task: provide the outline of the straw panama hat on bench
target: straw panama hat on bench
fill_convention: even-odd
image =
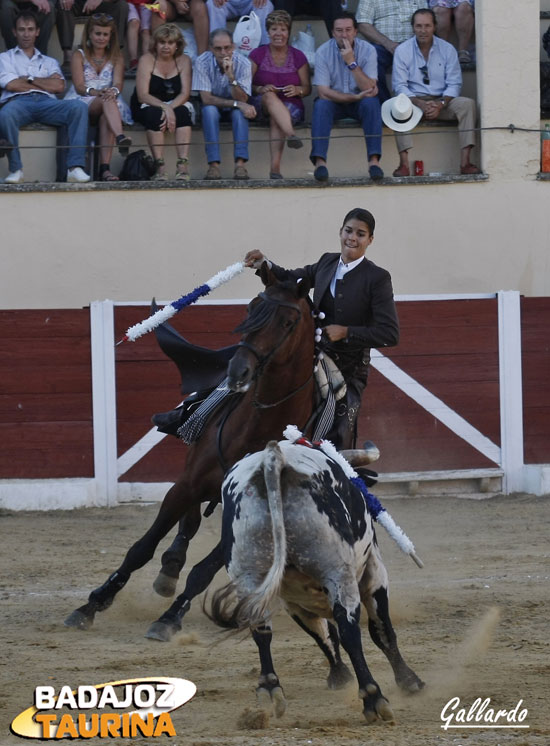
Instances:
[[[381,113],[384,124],[391,129],[400,132],[407,132],[415,128],[422,117],[423,113],[421,109],[413,104],[407,95],[402,93],[397,96],[387,100],[382,104]]]

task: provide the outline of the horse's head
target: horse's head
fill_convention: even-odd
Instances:
[[[259,378],[267,366],[272,370],[278,370],[281,377],[277,382],[284,386],[288,375],[283,375],[283,371],[290,371],[295,375],[290,377],[289,382],[292,386],[297,376],[304,379],[303,366],[305,360],[309,366],[308,374],[312,372],[314,351],[314,322],[311,305],[308,295],[310,288],[309,282],[277,281],[265,262],[260,273],[266,288],[249,304],[247,319],[234,330],[243,334],[237,350],[228,367],[228,386],[234,391],[246,391],[253,380]]]

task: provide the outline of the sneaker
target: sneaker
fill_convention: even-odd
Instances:
[[[220,169],[218,163],[212,162],[214,163],[210,163],[207,171],[205,175],[205,180],[218,180],[222,178]]]
[[[81,167],[77,166],[77,167],[70,168],[67,172],[67,182],[72,183],[85,183],[90,181],[90,177]]]
[[[287,146],[292,149],[299,149],[303,147],[303,143],[302,141],[297,135],[293,134],[288,137],[286,143],[287,141]]]
[[[18,170],[10,173],[4,178],[4,183],[13,184],[21,183],[23,180],[23,170]]]
[[[314,179],[319,182],[324,182],[328,181],[329,177],[329,173],[327,167],[324,165],[320,165],[315,168],[314,173]]]
[[[232,177],[236,180],[247,180],[249,179],[249,175],[247,170],[244,166],[240,165],[236,165],[234,171],[234,177]]]
[[[368,170],[370,177],[373,181],[379,181],[383,179],[384,175],[383,171],[378,165],[374,164],[370,165]]]

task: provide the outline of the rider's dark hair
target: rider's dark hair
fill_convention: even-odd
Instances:
[[[355,208],[350,211],[346,215],[343,222],[342,227],[350,220],[355,219],[365,223],[368,227],[370,235],[371,237],[374,233],[375,225],[375,220],[373,215],[368,210],[361,208]]]

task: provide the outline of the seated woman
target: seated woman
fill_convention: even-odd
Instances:
[[[266,27],[271,43],[259,47],[250,53],[249,58],[252,64],[252,97],[251,101],[258,111],[269,117],[270,125],[270,150],[271,156],[270,179],[283,179],[280,168],[285,139],[290,148],[301,148],[303,144],[294,131],[293,125],[304,120],[304,109],[303,98],[311,93],[310,70],[305,54],[288,45],[291,27],[291,15],[282,9],[269,14],[266,19]]]
[[[189,109],[186,104],[189,100],[192,73],[190,58],[183,53],[185,42],[178,26],[169,22],[157,28],[152,36],[149,52],[140,58],[138,66],[136,87],[131,100],[131,108],[134,119],[146,128],[148,140],[156,166],[155,180],[167,180],[164,157],[164,141],[166,132],[175,133],[175,140],[177,159],[176,179],[188,180],[188,156],[191,137],[191,117]]]
[[[115,22],[112,17],[104,14],[94,14],[88,18],[83,29],[81,46],[71,58],[71,72],[73,84],[67,94],[66,99],[80,99],[89,105],[89,117],[92,124],[98,124],[99,130],[100,164],[99,174],[102,181],[118,181],[118,177],[110,171],[110,163],[115,142],[121,154],[126,155],[132,142],[128,136],[124,135],[122,122],[129,124],[133,123],[129,107],[119,94],[123,86],[124,62],[120,49]]]

